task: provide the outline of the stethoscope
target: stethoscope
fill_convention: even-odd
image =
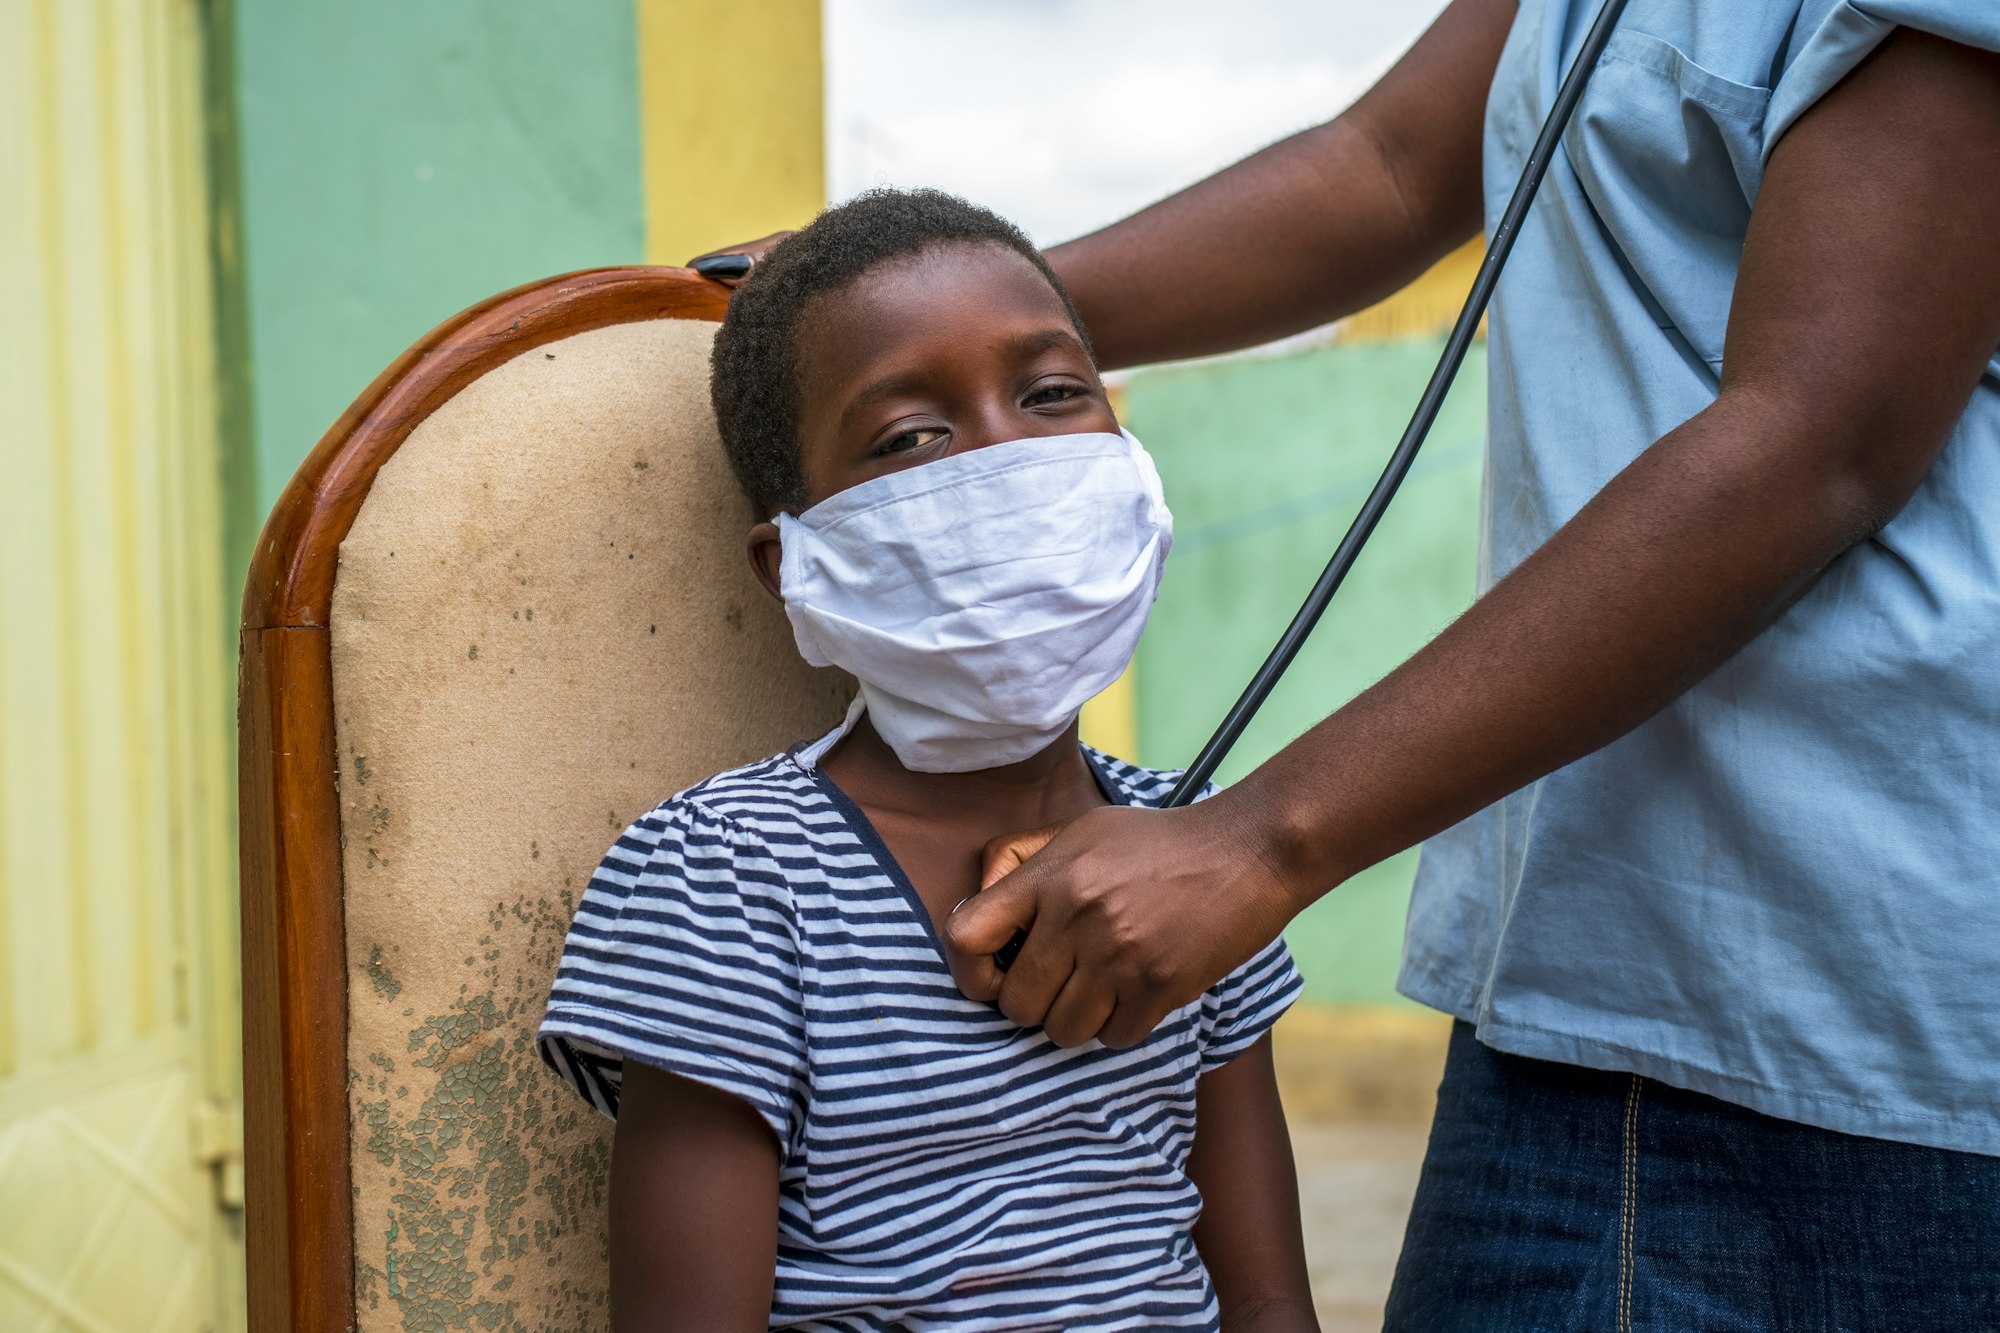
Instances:
[[[1203,789],[1295,659],[1363,549],[1411,467],[1435,421],[1465,357],[1527,213],[1590,76],[1628,0],[1605,0],[1562,84],[1489,243],[1470,290],[1409,423],[1378,478],[1314,586],[1264,662],[1160,806],[1167,809],[1187,805]],[[1018,932],[994,957],[1003,970],[1011,964],[1026,936]]]

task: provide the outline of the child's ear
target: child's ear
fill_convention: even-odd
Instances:
[[[758,581],[773,598],[782,600],[780,572],[781,566],[781,549],[779,529],[774,522],[760,522],[749,531],[747,542],[747,554],[752,569]]]

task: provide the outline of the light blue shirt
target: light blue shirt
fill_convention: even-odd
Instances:
[[[1399,986],[1407,996],[1475,1023],[1482,1041],[1507,1052],[1657,1078],[1780,1117],[1846,1132],[2000,1155],[2000,358],[1995,359],[1918,493],[1876,537],[1842,555],[1778,622],[1648,724],[1435,838],[1422,853]],[[1714,401],[1736,268],[1763,169],[1780,137],[1899,23],[2000,50],[1999,0],[1631,0],[1523,229],[1490,314],[1489,433],[1482,535],[1482,588],[1511,571],[1644,449]],[[1600,0],[1523,0],[1489,95],[1484,152],[1487,218],[1496,218]]]

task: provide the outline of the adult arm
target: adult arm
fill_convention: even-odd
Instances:
[[[1198,1082],[1195,1141],[1187,1171],[1203,1197],[1203,1211],[1194,1231],[1194,1240],[1217,1290],[1224,1333],[1318,1333],[1303,1248],[1296,1171],[1273,1068],[1269,1034],[1227,1064],[1204,1074]]]
[[[1378,84],[1334,120],[1294,135],[1121,222],[1048,252],[1090,330],[1102,369],[1237,349],[1318,326],[1390,295],[1479,229],[1483,107],[1499,54],[1516,12],[1515,0],[1455,0]],[[784,231],[690,260],[704,274],[733,285],[749,273],[748,263],[791,234]]]
[[[1398,290],[1480,228],[1483,111],[1493,74],[1517,8],[1515,0],[1455,0],[1393,68],[1341,116],[1273,145],[1130,218],[1048,252],[1091,333],[1102,366],[1110,368],[1237,349],[1301,331],[1353,312]]]
[[[760,1333],[769,1326],[776,1264],[779,1154],[770,1127],[742,1100],[677,1075],[628,1060],[625,1068],[612,1158],[610,1206],[612,1320],[617,1333]]]
[[[1545,544],[1422,651],[1233,788],[1182,811],[1097,811],[1069,825],[1018,870],[962,906],[946,927],[962,988],[1061,1039],[1130,1043],[1260,948],[1301,908],[1354,873],[1628,732],[1772,623],[1829,562],[1892,518],[1926,474],[2000,338],[2000,57],[1904,28],[1810,109],[1772,151],[1742,255],[1716,402],[1644,452]],[[1004,978],[988,957],[1018,928],[1034,927]],[[994,848],[988,882],[1036,845],[1033,838]]]

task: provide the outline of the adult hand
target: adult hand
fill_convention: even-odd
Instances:
[[[1249,831],[1254,827],[1224,794],[1172,812],[1122,806],[1093,811],[1069,823],[996,840],[987,846],[982,892],[958,905],[943,931],[955,979],[965,995],[984,1002],[996,1001],[1012,1022],[1041,1027],[1059,1045],[1074,1046],[1095,1037],[1114,1048],[1140,1043],[1169,1012],[1194,1000],[1275,938],[1297,909],[1290,889]],[[1028,935],[1010,969],[1001,973],[992,957],[1019,930]]]
[[[790,229],[772,233],[759,239],[708,252],[689,260],[688,266],[704,277],[731,287],[737,286],[752,273],[757,260],[794,233]]]

